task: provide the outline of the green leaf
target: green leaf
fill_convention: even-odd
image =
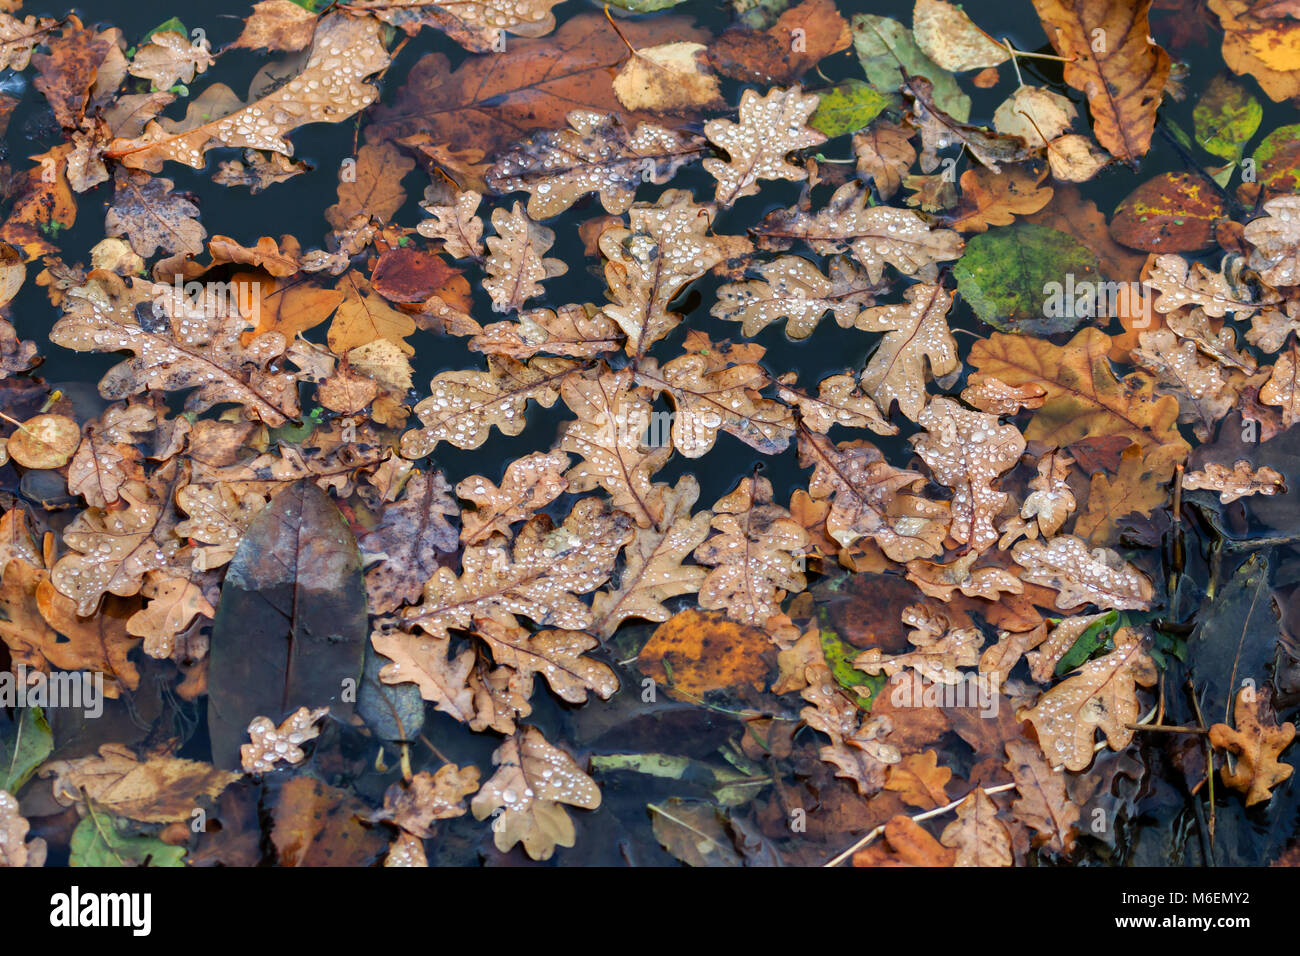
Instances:
[[[994,228],[968,239],[966,251],[953,270],[959,292],[969,302],[979,318],[1003,332],[1045,335],[1071,331],[1088,321],[1096,305],[1100,268],[1095,254],[1076,238],[1045,226],[1021,223],[1006,227]]]
[[[0,789],[12,794],[16,794],[53,750],[52,732],[40,707],[18,708],[16,723],[12,724],[0,738]]]
[[[73,832],[70,844],[70,865],[76,867],[177,867],[184,866],[185,848],[170,846],[155,837],[131,832],[134,827],[128,821],[95,809],[90,805],[89,812]]]
[[[1119,618],[1118,612],[1112,610],[1084,631],[1076,640],[1058,662],[1055,672],[1057,676],[1062,676],[1087,661],[1107,640],[1116,626]]]
[[[144,37],[145,42],[155,34],[165,32],[174,32],[189,38],[189,31],[178,17],[172,17],[147,32]]]
[[[892,18],[869,14],[857,14],[852,19],[852,30],[855,50],[869,82],[880,92],[895,95],[903,79],[900,67],[909,74],[924,76],[934,85],[934,104],[962,124],[970,120],[971,100],[961,90],[952,74],[942,69],[926,56],[914,40],[911,30]]]
[[[1259,145],[1253,156],[1256,167],[1255,174],[1260,187],[1271,195],[1279,193],[1291,193],[1300,190],[1300,123],[1277,128],[1267,135]]]
[[[820,632],[820,640],[826,662],[838,684],[853,694],[859,706],[869,710],[874,697],[886,680],[883,673],[873,677],[853,666],[854,659],[861,653],[859,649],[842,640],[836,632],[823,628]],[[854,691],[865,687],[871,692],[864,697]]]
[[[1262,105],[1245,87],[1223,76],[1215,76],[1194,109],[1194,127],[1197,140],[1206,151],[1216,156],[1235,162],[1241,158],[1245,144],[1258,130],[1263,116]]]
[[[858,131],[866,126],[891,104],[891,100],[861,80],[851,79],[819,94],[820,102],[810,121],[811,126],[831,138]]]

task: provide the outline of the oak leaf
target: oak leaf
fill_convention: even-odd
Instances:
[[[1267,801],[1272,797],[1272,789],[1290,778],[1295,768],[1278,760],[1295,738],[1296,728],[1290,721],[1279,726],[1267,691],[1242,688],[1237,695],[1234,713],[1236,728],[1220,723],[1210,727],[1210,743],[1231,755],[1228,764],[1220,768],[1220,775],[1226,785],[1246,795],[1246,807]]]
[[[857,655],[852,663],[854,667],[873,675],[881,673],[892,677],[907,668],[936,683],[954,685],[963,680],[965,675],[958,668],[973,666],[979,662],[979,650],[984,640],[980,630],[970,627],[950,627],[948,619],[923,605],[915,605],[904,609],[902,621],[911,626],[907,639],[916,649],[895,655],[886,655],[878,648],[871,648]]]
[[[121,744],[100,745],[98,755],[45,763],[40,772],[42,776],[53,776],[54,798],[64,805],[89,801],[115,814],[144,822],[188,821],[198,799],[214,797],[240,777],[238,773],[223,771],[208,764],[167,756],[155,756],[141,761],[129,747]]]
[[[792,239],[806,241],[813,250],[822,254],[850,253],[867,271],[869,281],[876,284],[883,278],[885,264],[893,265],[900,273],[931,281],[937,276],[937,262],[959,258],[964,247],[961,237],[955,231],[943,229],[933,230],[916,211],[880,205],[869,207],[867,194],[859,184],[846,183],[815,213],[798,206],[791,210],[777,210],[752,231],[773,248],[787,248]]]
[[[454,258],[481,258],[483,225],[476,212],[483,196],[472,189],[457,193],[453,203],[448,205],[424,202],[419,205],[432,217],[417,224],[416,230],[422,236],[442,240],[447,254]],[[536,218],[547,218],[534,210],[529,214]]]
[[[786,89],[774,88],[761,98],[754,89],[743,92],[739,108],[739,123],[721,119],[710,120],[704,127],[705,135],[728,155],[728,161],[715,158],[704,160],[704,169],[717,179],[716,201],[724,208],[732,205],[736,199],[757,193],[759,179],[781,179],[799,181],[807,178],[807,171],[788,162],[787,157],[793,152],[826,142],[823,134],[808,127],[808,120],[817,107],[818,96],[803,93],[799,86]]]
[[[543,294],[541,283],[545,279],[564,274],[569,268],[562,261],[544,257],[554,241],[554,232],[529,220],[520,203],[515,203],[510,213],[500,208],[494,210],[490,219],[498,235],[486,239],[488,254],[484,267],[489,276],[482,282],[492,299],[493,310],[500,312],[518,310],[527,299]]]
[[[1283,474],[1266,465],[1252,471],[1250,460],[1240,459],[1235,462],[1232,468],[1213,462],[1206,463],[1203,469],[1185,473],[1182,487],[1187,490],[1204,489],[1218,492],[1222,503],[1226,504],[1254,494],[1273,495],[1287,491]]]
[[[365,578],[371,613],[388,613],[402,604],[417,601],[428,578],[440,567],[439,557],[457,551],[459,534],[445,516],[459,516],[459,506],[451,495],[451,489],[441,472],[418,472],[407,481],[401,498],[386,505],[375,528],[359,539],[358,544],[366,556],[378,560],[367,568]]]
[[[941,844],[956,851],[955,866],[1011,866],[1013,862],[1011,837],[1005,826],[997,817],[998,809],[983,788],[971,792],[955,810],[956,820],[946,826],[940,837]]]
[[[993,490],[993,482],[1003,473],[1015,466],[1025,449],[1025,439],[1014,425],[1000,425],[997,416],[965,409],[950,399],[936,396],[916,420],[927,432],[913,439],[916,452],[929,467],[938,481],[953,490],[951,537],[981,552],[999,539],[993,522],[1008,498],[1005,493]]]
[[[115,274],[95,270],[84,286],[68,291],[63,314],[49,334],[54,343],[73,350],[108,352],[128,349],[136,356],[113,367],[100,381],[100,394],[113,400],[154,388],[169,390],[196,388],[185,402],[190,411],[202,411],[219,402],[237,402],[272,427],[299,416],[295,376],[269,369],[270,363],[285,351],[286,339],[280,332],[265,332],[244,345],[240,338],[247,324],[222,291],[206,286],[200,298],[191,299],[171,285],[136,282],[129,287]]]
[[[389,820],[413,836],[425,839],[433,837],[433,827],[436,821],[465,815],[464,799],[479,788],[479,770],[472,766],[463,768],[451,763],[442,766],[435,772],[422,771],[413,775],[409,782],[398,781],[392,784],[384,794],[384,807],[374,815],[376,820]]]
[[[849,374],[831,375],[818,384],[818,394],[814,396],[794,387],[794,372],[779,379],[777,394],[781,400],[798,408],[800,424],[817,434],[826,434],[832,426],[837,424],[852,428],[865,428],[882,435],[897,434],[898,428],[885,420],[874,400],[860,389],[854,376]]]
[[[1132,163],[1146,154],[1154,131],[1157,110],[1162,100],[1171,65],[1170,57],[1151,38],[1148,20],[1149,0],[1034,0],[1035,9],[1056,52],[1066,59],[1064,82],[1087,95],[1097,141],[1118,159]],[[1104,42],[1097,43],[1098,30]]]
[[[765,477],[742,478],[736,490],[715,502],[711,524],[715,533],[694,551],[695,561],[712,568],[700,587],[698,603],[702,609],[723,609],[731,619],[759,627],[780,610],[779,603],[787,591],[801,591],[807,586],[799,556],[809,544],[808,534],[786,509],[773,502],[771,485]]]
[[[1090,550],[1084,540],[1072,535],[1058,535],[1045,542],[1033,541],[1019,541],[1012,550],[1013,559],[1025,569],[1021,576],[1024,581],[1043,585],[1058,591],[1056,607],[1067,610],[1089,603],[1105,608],[1124,610],[1149,608],[1153,594],[1153,584],[1143,573],[1109,549],[1099,548]]]
[[[536,452],[512,461],[507,467],[499,487],[481,476],[470,476],[456,485],[456,495],[473,503],[476,510],[463,512],[460,539],[466,546],[485,542],[494,532],[509,536],[511,524],[524,520],[567,490],[568,484],[563,474],[570,464],[568,455],[558,450],[547,453]]]
[[[1085,769],[1093,760],[1095,731],[1102,731],[1111,750],[1121,750],[1132,741],[1134,732],[1128,725],[1136,723],[1140,712],[1136,687],[1153,685],[1157,678],[1157,668],[1147,653],[1145,640],[1139,631],[1125,627],[1114,634],[1115,649],[1104,656],[1088,662],[1039,698],[1032,708],[1021,710],[1017,716],[1034,724],[1042,751],[1050,765],[1077,771]]]
[[[1037,831],[1039,836],[1036,841],[1057,852],[1069,854],[1073,846],[1081,813],[1080,808],[1072,802],[1067,792],[1064,774],[1048,765],[1037,749],[1024,740],[1008,740],[1005,745],[1008,758],[1006,766],[1013,776],[1019,796],[1011,805],[1012,817]]]
[[[758,267],[761,279],[724,285],[717,290],[718,300],[710,311],[715,318],[742,323],[741,334],[751,338],[778,319],[787,318],[786,335],[795,340],[806,339],[814,330],[825,313],[831,311],[837,324],[844,328],[851,328],[864,308],[873,304],[877,286],[868,280],[862,270],[843,257],[836,257],[831,261],[829,278],[808,260],[797,256],[784,256]]]
[[[657,493],[660,516],[655,526],[637,529],[624,551],[624,563],[615,583],[595,594],[592,606],[593,630],[608,639],[625,619],[634,618],[655,622],[666,622],[673,613],[662,603],[670,598],[699,591],[707,573],[706,568],[682,563],[708,536],[713,515],[705,509],[691,516],[690,509],[699,497],[699,486],[694,476],[684,475],[673,489],[658,485]]]
[[[575,841],[575,830],[563,804],[593,810],[600,806],[601,794],[595,783],[566,752],[550,744],[536,728],[524,727],[502,744],[492,756],[498,770],[474,797],[471,807],[475,819],[482,820],[500,812],[500,819],[493,825],[495,846],[504,853],[521,841],[527,854],[535,860],[549,859],[557,846],[572,847]]]
[[[917,284],[907,288],[907,305],[885,305],[867,309],[856,318],[855,326],[865,331],[886,332],[861,377],[861,386],[887,411],[896,400],[900,411],[910,419],[917,420],[927,403],[926,389],[927,373],[937,379],[961,368],[955,340],[949,331],[946,317],[952,303],[952,295],[938,285]]]
[[[215,62],[207,42],[191,42],[190,38],[181,32],[169,30],[155,32],[137,50],[128,68],[131,75],[151,80],[153,90],[167,90],[176,85],[192,83],[197,74],[202,74]]]
[[[317,26],[314,42],[302,72],[262,98],[244,106],[225,87],[222,95],[230,111],[216,119],[207,118],[211,107],[196,100],[184,121],[151,121],[139,137],[113,140],[106,155],[131,168],[158,172],[165,160],[177,161],[201,170],[205,164],[207,150],[215,146],[258,149],[293,156],[293,149],[285,135],[303,125],[315,122],[339,122],[373,103],[379,91],[364,78],[385,69],[390,59],[381,39],[379,22],[338,13],[327,15]]]
[[[185,253],[196,254],[202,251],[206,232],[197,220],[199,210],[191,201],[172,192],[174,181],[161,177],[152,177],[145,173],[120,170],[115,180],[114,200],[105,217],[105,233],[110,236],[127,235],[134,250],[144,258],[151,257],[159,247],[166,253]]]

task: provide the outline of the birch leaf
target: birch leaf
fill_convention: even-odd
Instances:
[[[921,50],[942,69],[955,72],[961,72],[998,66],[1010,58],[1009,52],[976,26],[961,7],[939,0],[916,0],[913,17],[913,33]]]

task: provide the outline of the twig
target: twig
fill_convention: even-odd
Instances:
[[[887,824],[882,824],[871,831],[857,842],[822,866],[826,867],[835,867],[867,845],[884,832]],[[971,793],[967,794],[944,806],[940,807],[911,816],[911,820],[918,823],[951,811],[964,802]],[[1015,782],[988,788],[979,788],[987,795],[1005,792],[1015,788]]]
[[[1209,852],[1207,860],[1209,866],[1214,866],[1214,845],[1216,818],[1215,811],[1213,749],[1206,730],[1205,746],[1207,765],[1207,780],[1209,809],[1208,816],[1208,832]],[[1205,728],[1205,723],[1192,679],[1189,677],[1186,685],[1199,726]]]

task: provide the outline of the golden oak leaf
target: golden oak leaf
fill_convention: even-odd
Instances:
[[[851,695],[838,686],[824,658],[807,665],[804,670],[805,684],[800,694],[809,705],[801,710],[800,715],[807,725],[831,738],[831,744],[819,748],[819,758],[836,767],[836,775],[853,781],[861,795],[868,796],[884,788],[888,767],[900,763],[902,756],[897,747],[885,740],[892,727],[888,717],[870,716],[860,722],[858,705]]]
[[[704,169],[718,180],[715,197],[721,207],[729,207],[739,198],[758,192],[758,179],[780,179],[801,181],[807,178],[806,170],[787,161],[791,153],[826,142],[825,135],[808,127],[808,121],[820,100],[816,95],[804,94],[798,85],[787,89],[773,88],[763,97],[753,90],[744,90],[739,107],[739,124],[723,119],[710,120],[704,126],[705,136],[728,154],[728,160],[713,158],[704,160]]]
[[[57,562],[51,572],[51,580],[58,591],[72,599],[80,616],[93,616],[104,593],[128,596],[139,593],[146,572],[167,568],[182,544],[166,521],[168,506],[144,482],[134,481],[121,486],[120,496],[127,506],[114,511],[92,508],[80,513],[64,532],[64,542],[72,551]]]
[[[930,281],[937,277],[937,262],[959,258],[965,245],[958,232],[944,229],[933,230],[921,216],[913,210],[868,205],[868,193],[858,184],[850,182],[841,186],[817,213],[799,205],[790,210],[777,210],[752,230],[770,248],[785,249],[794,240],[806,241],[813,250],[822,254],[850,253],[866,270],[870,282],[881,282],[886,264],[893,265],[900,273]]]
[[[741,480],[736,490],[718,500],[713,507],[712,527],[715,533],[694,551],[696,561],[711,568],[699,591],[699,607],[706,609],[723,609],[733,620],[759,627],[780,610],[780,601],[787,591],[801,591],[807,586],[799,558],[808,545],[808,534],[786,509],[773,502],[771,485],[765,477],[752,477]]]
[[[920,753],[905,755],[900,762],[889,767],[884,789],[898,792],[908,805],[928,810],[945,805],[950,801],[944,789],[953,776],[950,768],[938,766],[938,754],[933,749]]]
[[[1234,713],[1235,728],[1221,723],[1210,727],[1210,743],[1229,754],[1228,763],[1219,770],[1225,785],[1246,795],[1247,807],[1270,800],[1273,788],[1292,777],[1294,767],[1279,760],[1281,753],[1289,747],[1296,734],[1295,725],[1289,722],[1279,725],[1267,691],[1242,688],[1237,695]]]
[[[494,310],[499,312],[518,310],[526,300],[543,294],[542,280],[564,274],[569,268],[562,261],[544,257],[554,241],[554,232],[531,221],[519,203],[515,203],[510,213],[500,208],[493,210],[491,222],[498,235],[486,239],[488,254],[484,267],[489,276],[482,282],[491,297]]]
[[[53,795],[64,805],[89,801],[113,813],[144,822],[188,821],[199,798],[213,798],[241,776],[237,773],[224,771],[205,763],[165,756],[155,756],[141,761],[128,746],[109,743],[100,746],[98,755],[46,763],[41,770],[41,776],[53,776]]]
[[[894,401],[907,418],[917,420],[927,403],[926,388],[927,374],[938,379],[961,368],[955,341],[948,328],[946,317],[952,303],[952,295],[938,285],[917,284],[907,288],[907,305],[885,305],[867,309],[857,317],[855,327],[867,331],[882,331],[886,333],[861,376],[861,384],[882,409],[888,410]]]
[[[831,312],[841,328],[851,328],[864,308],[873,304],[877,287],[867,279],[862,270],[843,257],[832,258],[829,279],[808,260],[797,256],[784,256],[757,267],[762,279],[724,285],[718,289],[718,300],[710,311],[715,318],[742,323],[741,334],[751,338],[778,319],[787,318],[786,333],[791,339],[800,340],[810,336],[827,310]]]
[[[690,474],[681,477],[675,487],[657,486],[659,518],[655,526],[637,529],[624,554],[624,564],[615,584],[596,593],[592,603],[593,629],[608,639],[628,617],[657,622],[667,621],[672,614],[663,602],[672,597],[698,592],[707,574],[706,568],[682,563],[708,536],[713,515],[707,509],[691,515],[689,511],[699,497],[698,481]]]
[[[454,764],[445,764],[434,773],[422,771],[413,775],[409,781],[395,781],[385,793],[383,809],[375,814],[375,819],[391,821],[409,834],[424,839],[433,837],[433,824],[438,820],[450,819],[464,815],[468,808],[464,806],[464,799],[479,788],[479,770],[472,766],[462,768]]]
[[[1122,382],[1116,378],[1107,359],[1109,338],[1095,328],[1084,328],[1064,347],[1026,336],[997,333],[973,345],[968,360],[979,371],[970,378],[976,384],[990,375],[1015,388],[1032,383],[1046,390],[1047,398],[1026,427],[1025,438],[1063,448],[1088,437],[1121,437],[1142,445],[1152,471],[1165,479],[1190,450],[1177,430],[1178,405],[1173,396],[1155,396],[1153,378],[1145,373],[1134,373]]]
[[[6,12],[0,14],[0,68],[22,72],[29,65],[31,56],[36,47],[47,41],[46,37],[61,23],[52,18],[28,15],[23,21]]]
[[[868,649],[855,657],[852,666],[873,675],[883,673],[891,678],[907,667],[933,682],[952,685],[965,679],[959,668],[976,665],[980,659],[978,653],[984,639],[979,630],[971,627],[950,627],[946,616],[931,611],[926,605],[909,606],[902,615],[903,623],[913,626],[907,637],[915,649],[896,655],[886,655],[878,648]]]
[[[865,427],[878,434],[897,434],[898,428],[883,419],[880,410],[871,396],[860,390],[854,376],[849,374],[833,375],[821,380],[816,397],[794,387],[794,373],[789,373],[779,381],[778,394],[781,400],[798,408],[800,424],[818,434],[826,434],[832,426],[837,424],[853,428]]]
[[[1058,591],[1056,607],[1067,610],[1089,603],[1102,607],[1122,610],[1149,608],[1153,594],[1153,585],[1146,575],[1112,551],[1104,548],[1090,549],[1083,540],[1073,535],[1058,535],[1045,542],[1020,540],[1012,550],[1013,559],[1025,569],[1021,575],[1022,580],[1046,586]]]
[[[379,24],[374,20],[353,18],[338,13],[328,15],[318,24],[311,51],[301,73],[259,100],[244,106],[224,87],[222,95],[230,111],[213,120],[208,105],[192,110],[184,121],[151,121],[138,138],[113,140],[106,155],[132,168],[158,172],[166,160],[176,161],[200,169],[206,164],[206,151],[214,146],[239,147],[266,150],[292,156],[293,150],[285,135],[302,125],[315,122],[339,122],[371,104],[378,96],[377,88],[363,80],[387,66],[390,58],[381,41]]]
[[[1128,725],[1136,723],[1140,713],[1137,686],[1152,686],[1157,680],[1157,668],[1147,653],[1145,640],[1139,631],[1125,626],[1114,634],[1115,649],[1102,657],[1089,661],[1040,697],[1033,707],[1020,711],[1017,716],[1033,724],[1048,764],[1076,771],[1084,770],[1093,760],[1095,731],[1102,730],[1112,751],[1122,749],[1131,742],[1134,732]]]
[[[419,689],[423,699],[432,702],[437,709],[464,723],[470,723],[475,715],[474,691],[467,682],[475,663],[475,651],[467,646],[452,656],[452,640],[449,636],[431,637],[389,628],[382,623],[371,635],[371,643],[377,653],[389,660],[380,671],[380,680],[386,684],[414,683]]]
[[[946,826],[940,837],[941,844],[956,851],[955,866],[962,867],[1012,866],[1013,861],[1011,837],[1005,826],[998,818],[998,809],[985,791],[981,788],[972,791],[955,810],[957,819]]]
[[[1156,115],[1170,71],[1171,59],[1151,38],[1148,20],[1149,0],[1034,0],[1035,9],[1056,52],[1066,59],[1064,82],[1087,95],[1097,141],[1116,158],[1133,163],[1146,153],[1153,135]]]
[[[131,75],[151,80],[153,90],[167,90],[179,83],[190,84],[197,74],[202,74],[215,62],[206,41],[194,42],[180,31],[167,30],[154,32],[137,50],[128,68]]]
[[[809,482],[809,494],[814,500],[831,499],[832,507],[826,518],[826,532],[842,547],[850,546],[863,537],[870,537],[892,559],[902,561],[941,554],[949,523],[949,511],[946,503],[933,502],[906,492],[924,481],[924,476],[917,472],[895,468],[886,462],[878,449],[866,442],[851,442],[834,445],[828,438],[805,431],[800,432],[800,460],[803,465],[812,465],[815,470]]]
[[[129,286],[113,273],[94,271],[83,286],[70,290],[64,303],[64,313],[50,333],[52,342],[73,350],[107,352],[129,350],[136,356],[113,367],[100,381],[100,393],[111,400],[152,389],[195,389],[185,402],[189,411],[202,411],[219,402],[237,402],[272,427],[299,416],[295,376],[268,368],[288,344],[280,332],[265,332],[244,345],[240,337],[248,324],[224,292],[207,283],[201,296],[193,300],[173,286],[138,281]]]
[[[320,731],[318,724],[328,713],[327,706],[313,710],[303,706],[276,726],[273,721],[264,716],[258,716],[251,721],[248,727],[250,743],[241,745],[241,767],[247,773],[260,773],[270,770],[279,762],[292,766],[301,763],[307,756],[301,745],[319,737]]]
[[[466,545],[481,544],[495,532],[509,536],[511,524],[522,521],[564,493],[569,486],[563,474],[570,464],[569,456],[560,450],[547,453],[536,452],[512,461],[507,467],[499,487],[483,476],[472,476],[461,481],[455,488],[458,496],[474,503],[475,510],[462,512],[461,541]]]
[[[378,145],[362,145],[347,176],[341,177],[338,186],[338,201],[325,210],[325,217],[335,231],[343,230],[354,216],[361,214],[386,223],[407,200],[401,184],[403,177],[415,167],[415,162],[392,143],[383,143]]]
[[[1293,339],[1287,351],[1279,354],[1268,380],[1259,391],[1259,400],[1262,404],[1280,407],[1283,425],[1289,427],[1300,419],[1300,350]]]
[[[506,624],[489,616],[474,619],[474,634],[487,645],[496,663],[524,675],[541,674],[556,694],[567,702],[576,704],[585,702],[589,691],[594,691],[601,699],[609,699],[618,688],[619,683],[614,671],[606,664],[587,658],[582,654],[600,645],[599,639],[581,631],[550,629],[532,633],[518,624]]]
[[[522,527],[509,550],[503,540],[494,536],[484,544],[465,547],[461,575],[441,566],[426,583],[422,603],[402,612],[403,621],[436,637],[445,637],[449,628],[470,629],[475,617],[490,616],[509,623],[519,613],[541,624],[576,630],[590,626],[591,610],[577,595],[596,590],[608,578],[619,550],[632,536],[630,520],[598,498],[580,499],[562,525],[555,528],[547,515],[536,515]]]
[[[1183,488],[1187,490],[1203,489],[1219,492],[1221,503],[1228,503],[1254,494],[1273,495],[1286,491],[1284,475],[1267,465],[1252,471],[1249,460],[1241,459],[1235,462],[1232,468],[1213,462],[1206,463],[1203,469],[1186,473],[1183,480]]]
[[[1013,818],[1035,830],[1040,836],[1035,842],[1057,852],[1069,854],[1073,846],[1081,813],[1080,809],[1069,797],[1063,772],[1048,765],[1037,749],[1024,740],[1008,740],[1005,745],[1008,758],[1006,766],[1014,779],[1019,796],[1012,804],[1011,811]]]
[[[560,358],[538,357],[525,364],[506,357],[488,357],[488,371],[455,371],[439,373],[430,384],[431,394],[414,407],[423,427],[406,432],[401,439],[401,454],[412,460],[427,455],[443,440],[461,448],[477,448],[486,441],[493,425],[508,435],[519,435],[526,423],[524,412],[529,399],[548,409],[559,397],[561,380],[575,367],[573,362]]]
[[[793,417],[788,405],[760,396],[759,390],[771,382],[767,372],[757,364],[749,363],[713,369],[707,357],[695,353],[677,357],[660,368],[654,359],[643,359],[635,373],[637,383],[668,395],[675,406],[671,429],[672,448],[689,459],[701,457],[713,447],[719,431],[724,431],[766,454],[775,454],[787,448],[793,429]]]
[[[1025,216],[1038,212],[1052,199],[1053,189],[1040,185],[1046,170],[1036,174],[1020,165],[1001,173],[995,173],[983,167],[969,169],[960,176],[961,203],[951,215],[949,225],[961,233],[984,233],[990,226],[1002,226],[1012,224],[1018,216]]]
[[[969,597],[983,597],[996,602],[1001,592],[1021,594],[1024,588],[1015,576],[999,567],[971,568],[980,555],[978,551],[970,551],[963,556],[948,564],[937,563],[916,559],[907,562],[907,576],[925,595],[949,602],[955,589]]]
[[[903,815],[896,815],[885,824],[884,839],[889,849],[878,843],[854,854],[853,865],[857,867],[883,866],[892,867],[897,866],[950,867],[955,864],[956,852],[944,846],[911,818]]]
[[[501,818],[493,825],[495,846],[504,853],[521,841],[529,856],[536,860],[549,859],[557,846],[572,847],[575,841],[574,827],[562,804],[593,810],[600,806],[601,794],[595,783],[566,752],[550,744],[536,728],[526,726],[504,742],[492,756],[498,769],[475,796],[471,804],[474,817],[481,821],[499,812]]]
[[[216,610],[206,598],[201,587],[189,578],[173,576],[165,572],[152,571],[147,574],[141,592],[149,601],[144,609],[133,614],[126,622],[127,633],[144,639],[143,650],[149,656],[164,660],[172,656],[176,636],[185,631],[196,617],[216,618]]]
[[[626,333],[628,354],[642,355],[651,344],[666,336],[682,318],[667,307],[687,283],[699,277],[726,256],[721,242],[709,236],[713,218],[710,210],[695,204],[687,191],[667,189],[654,205],[639,203],[630,207],[628,227],[612,227],[601,232],[597,245],[606,259],[605,274],[612,303],[603,310]]]
[[[623,333],[608,316],[586,305],[567,305],[556,309],[529,309],[518,312],[516,320],[490,324],[468,341],[471,350],[523,360],[538,354],[562,355],[578,358],[588,358],[620,350],[623,343]]]
[[[1026,496],[1020,511],[1021,518],[1035,521],[1037,533],[1047,538],[1055,535],[1076,507],[1076,499],[1066,479],[1074,460],[1057,448],[1040,457],[1037,467],[1037,476],[1029,481],[1030,494]]]
[[[999,539],[993,522],[1009,496],[993,489],[993,483],[999,475],[1015,466],[1025,449],[1025,439],[1015,426],[1000,424],[996,415],[966,410],[950,399],[936,396],[917,418],[927,432],[913,439],[916,451],[933,473],[936,480],[953,490],[951,536],[956,541],[967,544],[981,552]]]
[[[1131,445],[1122,454],[1118,473],[1113,479],[1100,472],[1093,474],[1086,506],[1075,522],[1074,533],[1094,547],[1114,544],[1119,539],[1119,520],[1125,516],[1134,513],[1145,516],[1168,502],[1169,495],[1162,482],[1145,469],[1140,447]]]
[[[613,505],[628,513],[643,528],[658,525],[662,517],[662,502],[653,492],[651,476],[665,464],[671,454],[671,448],[647,444],[646,432],[651,422],[651,406],[642,391],[633,385],[631,369],[598,372],[595,376],[571,375],[561,385],[562,399],[579,420],[566,424],[560,443],[560,449],[580,456],[580,461],[565,477],[572,492],[587,492],[599,486],[609,493]]]

